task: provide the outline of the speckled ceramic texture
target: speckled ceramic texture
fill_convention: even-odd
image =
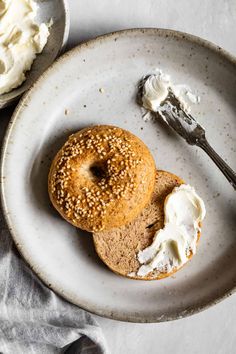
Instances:
[[[43,74],[19,104],[13,116],[6,136],[2,159],[2,196],[6,219],[17,246],[25,259],[44,282],[62,296],[73,303],[97,314],[119,320],[139,322],[156,322],[180,318],[204,309],[230,294],[236,287],[236,225],[235,192],[219,170],[199,148],[189,146],[160,121],[143,122],[140,108],[135,102],[137,83],[142,76],[153,71],[157,67],[170,74],[174,82],[188,84],[201,98],[201,103],[193,108],[193,114],[205,128],[210,143],[232,167],[236,168],[235,152],[236,124],[236,61],[220,48],[193,36],[168,30],[148,29],[135,29],[106,35],[79,46],[66,54]],[[151,150],[158,168],[170,171],[180,176],[196,188],[205,201],[207,214],[203,227],[197,255],[180,271],[173,277],[158,281],[137,281],[124,278],[114,274],[104,266],[95,253],[91,235],[77,230],[63,220],[50,204],[47,191],[47,177],[52,158],[71,133],[92,124],[113,124],[129,130],[141,138]]]
[[[68,38],[69,30],[69,10],[67,0],[35,0],[38,5],[38,11],[36,19],[38,23],[44,22],[49,23],[52,18],[53,23],[50,29],[50,35],[47,43],[41,54],[37,55],[37,56],[30,70],[26,75],[26,81],[20,86],[13,90],[8,93],[0,95],[0,109],[7,106],[11,104],[23,94],[32,84],[53,62],[58,55],[65,47]]]

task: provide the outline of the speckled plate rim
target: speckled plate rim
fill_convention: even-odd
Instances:
[[[2,95],[0,95],[0,110],[11,105],[22,97],[26,93],[27,93],[30,88],[34,85],[34,83],[38,81],[42,74],[42,72],[39,77],[33,83],[33,84],[29,82],[27,85],[27,78],[25,81],[26,84],[24,90],[21,91],[17,93],[16,90],[20,90],[21,86],[21,85],[12,90],[8,93],[10,97],[6,98],[1,98]],[[63,36],[61,44],[56,55],[56,59],[57,58],[65,51],[69,35],[70,25],[70,12],[68,0],[60,0],[62,1],[65,17],[65,23],[63,32]],[[45,72],[46,72],[48,68],[52,65],[51,61],[48,67]],[[29,71],[30,72],[31,68]]]
[[[222,48],[206,40],[196,36],[183,32],[168,29],[150,28],[132,28],[106,34],[95,38],[79,45],[67,52],[59,58],[38,78],[27,92],[23,96],[17,106],[11,118],[3,141],[0,164],[0,196],[2,204],[2,210],[10,232],[18,250],[29,266],[47,286],[60,296],[66,300],[94,314],[115,320],[138,323],[152,323],[170,321],[180,319],[200,312],[216,304],[230,296],[236,291],[236,286],[232,286],[222,294],[220,294],[208,301],[197,304],[180,312],[174,314],[170,316],[164,315],[158,318],[141,318],[138,314],[134,316],[126,313],[120,313],[102,310],[95,306],[91,307],[86,304],[81,302],[79,298],[72,297],[69,293],[64,292],[64,290],[55,286],[51,286],[48,281],[46,274],[38,271],[34,260],[28,252],[24,250],[24,245],[19,243],[17,233],[14,227],[14,223],[8,210],[6,202],[4,187],[4,163],[7,158],[8,146],[11,134],[14,129],[14,123],[20,118],[20,114],[27,108],[27,103],[31,98],[31,94],[36,91],[38,86],[43,85],[44,81],[50,73],[56,71],[58,66],[76,53],[82,52],[84,48],[92,47],[98,43],[115,40],[120,37],[123,37],[133,33],[148,35],[155,35],[168,38],[169,37],[179,38],[206,48],[222,56],[223,59],[229,62],[236,67],[236,58]]]

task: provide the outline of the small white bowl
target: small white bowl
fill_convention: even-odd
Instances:
[[[69,15],[69,7],[66,0],[48,1],[50,0],[35,0],[38,4],[38,12],[36,20],[40,23],[43,22],[48,22],[52,19],[53,23],[50,29],[50,34],[46,45],[41,54],[37,56],[30,70],[26,74],[26,80],[18,87],[14,89],[7,93],[0,95],[0,109],[4,107],[8,106],[18,99],[23,94],[52,63],[58,55],[62,52],[66,45],[68,37],[69,31],[70,22]]]

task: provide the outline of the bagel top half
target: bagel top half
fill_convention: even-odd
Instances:
[[[51,165],[48,181],[49,195],[52,203],[62,217],[75,226],[91,232],[107,230],[127,224],[138,215],[150,200],[154,189],[155,179],[155,162],[146,145],[138,138],[129,132],[118,127],[101,125],[84,129],[70,136],[68,140],[57,154]]]

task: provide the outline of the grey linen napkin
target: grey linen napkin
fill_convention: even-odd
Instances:
[[[90,314],[79,308],[66,302],[45,286],[41,282],[28,267],[21,258],[16,249],[0,211],[0,323],[0,353],[9,354],[45,353],[92,354],[103,354],[107,353],[105,341],[103,335],[99,326]]]
[[[26,354],[30,353],[41,354],[61,353],[74,354],[103,354],[108,353],[104,337],[100,328],[97,323],[91,315],[85,311],[65,301],[44,285],[24,262],[16,249],[3,217],[0,205],[0,354]],[[3,118],[0,122],[0,146],[7,121]]]

